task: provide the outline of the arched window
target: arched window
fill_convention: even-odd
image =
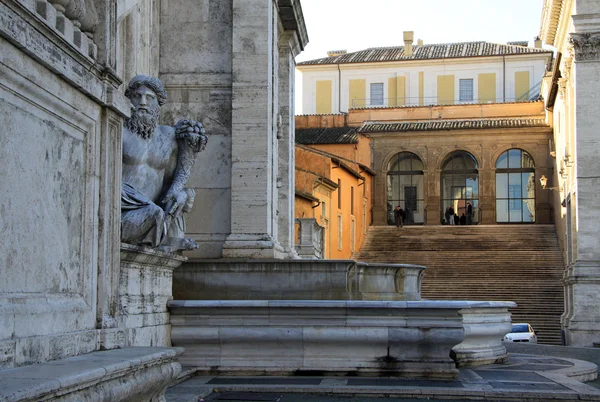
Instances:
[[[409,152],[401,152],[393,157],[388,166],[387,183],[387,202],[388,224],[394,224],[394,209],[397,205],[401,206],[405,213],[405,224],[422,224],[424,220],[423,179],[423,164],[419,157],[413,153]]]
[[[478,165],[476,159],[469,153],[465,151],[456,151],[447,156],[442,166],[442,175],[441,179],[442,191],[442,201],[440,218],[443,224],[475,224],[479,221],[478,196]],[[450,211],[455,213],[451,216]]]
[[[535,178],[534,161],[530,154],[523,150],[519,149],[509,149],[500,155],[496,162],[496,222],[501,223],[531,223],[535,222]]]

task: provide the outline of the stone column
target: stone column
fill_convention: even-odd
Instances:
[[[278,230],[280,243],[289,257],[297,259],[298,255],[294,248],[294,227],[295,177],[295,115],[294,111],[295,95],[294,85],[295,75],[295,62],[294,58],[300,51],[297,37],[293,31],[284,31],[279,38],[279,112],[277,118],[277,136],[279,144],[279,161],[277,183],[279,200],[278,201]]]
[[[566,272],[564,280],[566,292],[571,297],[570,315],[564,319],[566,341],[569,346],[593,346],[593,342],[600,342],[600,323],[598,309],[600,301],[600,249],[598,245],[598,232],[600,225],[600,205],[598,201],[598,190],[600,186],[600,162],[598,162],[598,152],[600,148],[600,137],[598,137],[598,96],[600,89],[600,22],[597,3],[587,0],[577,0],[577,15],[572,16],[575,32],[570,35],[570,42],[573,47],[575,63],[573,68],[575,107],[575,153],[576,163],[575,172],[577,180],[576,189],[576,228],[577,237],[575,262]]]
[[[223,257],[282,258],[286,255],[277,238],[275,221],[277,205],[276,201],[276,179],[273,175],[273,166],[278,163],[278,155],[274,153],[273,145],[274,131],[274,102],[276,95],[273,86],[278,67],[274,62],[274,54],[277,50],[275,8],[272,0],[233,0],[233,38],[232,71],[233,75],[232,92],[232,125],[231,232],[223,247]]]

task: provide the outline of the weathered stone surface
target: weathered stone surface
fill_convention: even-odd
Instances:
[[[182,349],[172,348],[130,348],[108,351],[96,352],[85,355],[12,370],[0,371],[0,400],[13,402],[22,401],[52,400],[68,402],[99,401],[113,402],[122,401],[157,402],[164,401],[164,393],[169,383],[175,379],[181,370],[180,364],[176,362],[177,356],[182,353]]]
[[[184,238],[185,224],[183,213],[191,210],[195,196],[195,191],[185,187],[197,154],[205,148],[208,139],[202,124],[192,120],[180,120],[174,127],[157,125],[160,108],[166,101],[167,95],[160,79],[138,74],[131,80],[125,93],[132,103],[132,116],[126,120],[123,132],[123,177],[121,201],[121,240],[127,243],[160,247],[168,251],[173,251],[198,248],[192,239]]]
[[[421,275],[425,268],[421,266],[401,264],[368,264],[347,260],[326,261],[322,260],[248,260],[244,261],[226,260],[214,260],[187,264],[174,272],[173,290],[175,299],[186,300],[420,300],[420,291]]]
[[[510,302],[471,302],[471,308],[459,311],[463,319],[463,325],[465,332],[465,337],[464,341],[452,348],[452,356],[458,367],[465,366],[473,366],[497,363],[501,363],[507,360],[508,355],[502,341],[505,334],[511,331],[511,315],[507,309],[516,307],[516,303]]]
[[[170,328],[167,307],[167,301],[172,298],[172,286],[173,270],[179,267],[187,258],[181,256],[144,247],[121,244],[121,266],[119,284],[119,307],[118,326],[124,333],[124,345],[129,346],[157,346],[161,347],[170,346]]]
[[[198,366],[201,371],[216,370],[221,373],[297,373],[315,371],[361,374],[376,373],[384,375],[453,377],[459,373],[450,357],[450,349],[464,339],[462,320],[458,310],[470,307],[470,302],[438,301],[389,302],[364,301],[307,300],[301,301],[183,301],[175,300],[168,303],[172,316],[172,344],[187,348],[180,360],[181,364]]]

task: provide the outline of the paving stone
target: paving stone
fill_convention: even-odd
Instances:
[[[273,385],[318,385],[322,382],[320,378],[270,378],[266,377],[260,378],[232,377],[234,378],[218,377],[207,382],[207,384],[211,384],[215,385],[218,384],[222,385],[239,384]]]
[[[516,381],[527,381],[546,382],[550,382],[550,380],[535,373],[522,371],[520,372],[512,372],[504,370],[473,370],[485,380]]]
[[[516,391],[523,390],[542,390],[547,391],[551,390],[562,391],[569,391],[569,389],[559,384],[551,382],[552,383],[515,382],[495,381],[490,381],[490,385],[495,389],[508,389]]]
[[[458,381],[432,380],[422,380],[400,379],[372,378],[352,378],[348,380],[348,386],[395,386],[418,387],[445,387],[462,388],[463,386],[462,382]]]

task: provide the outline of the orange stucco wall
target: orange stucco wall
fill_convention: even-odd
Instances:
[[[325,242],[325,257],[331,259],[345,259],[350,258],[353,251],[358,251],[363,243],[367,227],[371,221],[371,193],[372,177],[366,172],[360,173],[359,166],[350,159],[342,161],[344,167],[331,160],[337,157],[346,158],[338,153],[330,155],[313,148],[305,146],[296,146],[296,189],[310,194],[320,200],[321,204],[314,209],[315,203],[308,204],[305,198],[296,197],[296,217],[315,218],[321,226],[326,227]],[[354,209],[352,212],[352,189],[354,189]],[[340,248],[340,237],[339,222],[340,218],[342,226]],[[336,189],[331,182],[337,185],[338,179],[341,186]],[[360,174],[365,180],[360,179],[354,174]],[[354,225],[354,239],[352,239],[352,229]],[[338,193],[341,196],[338,203]]]

